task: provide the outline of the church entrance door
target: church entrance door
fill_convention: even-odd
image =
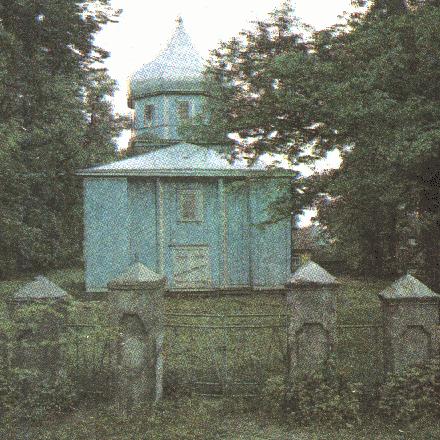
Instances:
[[[181,180],[169,183],[165,204],[165,211],[168,219],[167,232],[167,253],[165,265],[172,289],[195,289],[200,290],[211,289],[216,283],[218,254],[218,220],[215,214],[216,187],[213,182],[203,182]]]
[[[179,288],[187,289],[190,288],[206,288],[211,285],[211,277],[209,259],[209,246],[175,246],[173,254],[174,257],[173,272],[174,287]]]

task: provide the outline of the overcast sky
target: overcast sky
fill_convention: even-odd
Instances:
[[[124,113],[129,112],[126,105],[127,77],[142,65],[152,60],[168,42],[176,25],[176,16],[182,15],[186,28],[192,39],[194,45],[204,57],[208,56],[210,50],[215,48],[221,40],[227,40],[236,35],[243,29],[249,28],[252,20],[266,18],[268,13],[281,5],[282,0],[160,0],[153,2],[149,0],[113,0],[113,7],[124,9],[118,23],[109,25],[98,35],[97,42],[100,46],[109,51],[111,55],[106,64],[112,77],[118,81],[119,90],[115,96],[114,105],[117,112]],[[296,0],[295,4],[296,14],[305,22],[317,28],[326,27],[336,22],[339,15],[350,8],[350,0]]]

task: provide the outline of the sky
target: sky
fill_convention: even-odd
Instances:
[[[117,81],[118,89],[114,98],[114,106],[116,113],[129,113],[126,100],[128,77],[142,65],[152,60],[167,44],[175,28],[177,16],[181,15],[194,45],[205,59],[211,50],[217,47],[220,41],[226,41],[235,36],[243,29],[250,29],[252,20],[265,19],[270,12],[281,5],[282,0],[161,0],[153,2],[149,0],[112,0],[113,8],[124,9],[116,24],[109,24],[101,31],[96,40],[97,44],[111,53],[110,58],[105,62],[111,77]],[[328,27],[338,21],[338,16],[345,11],[350,10],[350,0],[292,0],[297,15],[301,20],[317,29]],[[124,133],[119,140],[119,148],[126,148],[128,141],[129,133]]]

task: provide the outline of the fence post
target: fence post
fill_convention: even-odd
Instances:
[[[335,344],[336,320],[336,302],[335,287],[339,286],[335,278],[324,269],[312,261],[308,261],[295,272],[286,286],[288,290],[287,297],[287,303],[289,319],[288,341],[289,355],[289,372],[290,380],[293,381],[296,376],[315,371],[321,368],[334,350]]]
[[[384,329],[384,361],[386,373],[397,372],[407,367],[426,360],[432,356],[439,353],[439,337],[438,333],[439,319],[439,303],[440,297],[417,279],[408,274],[398,280],[379,294],[382,306],[382,313]]]
[[[34,281],[26,284],[15,293],[9,304],[10,315],[17,328],[16,338],[18,346],[14,351],[12,359],[13,365],[20,368],[39,371],[44,374],[50,376],[58,373],[61,368],[61,356],[60,331],[66,316],[65,300],[70,296],[66,292],[43,276],[37,276]]]
[[[164,294],[166,283],[166,278],[155,273],[140,263],[135,263],[122,275],[111,281],[108,285],[115,323],[121,328],[121,334],[119,346],[119,363],[120,367],[119,384],[119,397],[126,408],[136,406],[146,401],[160,400],[162,396],[163,364],[162,348],[164,335]]]

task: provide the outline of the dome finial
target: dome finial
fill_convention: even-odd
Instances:
[[[181,14],[180,13],[177,17],[176,22],[179,26],[182,26],[183,24],[183,19]]]

